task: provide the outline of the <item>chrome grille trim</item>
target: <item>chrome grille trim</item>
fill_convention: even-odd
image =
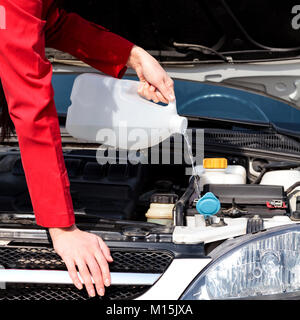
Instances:
[[[0,269],[0,282],[3,288],[3,284],[8,283],[29,283],[56,284],[71,284],[73,283],[67,271],[47,270],[29,270],[11,269],[7,270],[3,269]],[[152,285],[160,278],[161,274],[149,273],[125,273],[111,272],[111,285]],[[79,279],[83,282],[81,278],[78,272]]]

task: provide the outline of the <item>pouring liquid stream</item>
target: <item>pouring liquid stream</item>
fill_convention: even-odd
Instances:
[[[183,136],[185,140],[187,145],[187,149],[188,155],[190,159],[192,167],[192,176],[196,177],[195,178],[195,181],[196,191],[199,198],[200,198],[200,194],[199,179],[198,174],[197,174],[194,162],[194,158],[192,150],[192,145],[191,145],[189,137],[186,131],[184,131]]]

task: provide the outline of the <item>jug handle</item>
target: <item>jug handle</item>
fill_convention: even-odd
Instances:
[[[138,81],[127,80],[128,81],[130,81],[132,86],[132,83],[134,83],[135,89],[136,92],[141,99],[144,100],[148,101],[152,103],[155,103],[152,101],[150,101],[149,100],[144,97],[140,96],[137,92],[138,91],[139,83]],[[173,99],[175,100],[171,102],[166,106],[164,107],[167,108],[171,111],[173,111],[177,112],[176,101],[176,99]],[[122,81],[126,81],[126,80],[122,80]],[[121,86],[120,89],[121,91]]]

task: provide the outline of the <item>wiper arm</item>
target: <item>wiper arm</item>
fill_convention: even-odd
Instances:
[[[174,42],[173,45],[178,48],[185,48],[189,50],[194,50],[192,51],[200,52],[203,54],[208,54],[208,52],[213,54],[221,58],[224,62],[229,63],[233,63],[233,61],[232,57],[228,57],[209,47],[204,46],[202,45],[196,44],[180,43]]]

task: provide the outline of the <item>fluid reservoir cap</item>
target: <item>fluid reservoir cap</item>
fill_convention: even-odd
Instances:
[[[212,193],[211,192],[207,192],[202,198],[197,201],[196,208],[199,213],[205,216],[210,216],[215,215],[219,211],[221,207],[220,202],[216,196]]]
[[[226,158],[207,158],[203,159],[203,167],[206,169],[226,169],[228,165],[227,160]]]

